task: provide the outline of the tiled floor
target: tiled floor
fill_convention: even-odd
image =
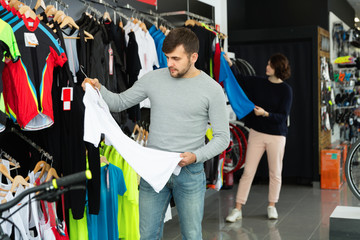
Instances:
[[[247,204],[243,208],[243,219],[235,223],[229,223],[225,222],[225,218],[233,206],[235,200],[237,185],[230,190],[222,190],[219,192],[212,190],[207,190],[203,223],[203,239],[206,240],[300,240],[329,240],[329,218],[336,206],[360,206],[360,201],[356,199],[348,188],[345,183],[340,190],[321,190],[318,185],[313,187],[308,186],[290,185],[284,185],[282,188],[279,202],[276,206],[279,214],[279,220],[267,220],[266,216],[268,187],[267,185],[258,184],[252,186],[249,198]],[[178,217],[175,215],[172,220],[165,223],[164,232],[164,240],[181,240]]]

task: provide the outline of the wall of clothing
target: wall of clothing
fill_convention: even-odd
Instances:
[[[101,4],[88,1],[72,1],[68,4],[58,0],[57,6],[40,1],[25,3],[14,0],[0,0],[0,51],[5,61],[1,63],[2,103],[0,108],[3,117],[1,122],[0,147],[18,161],[22,167],[14,171],[7,167],[4,176],[18,175],[24,178],[26,182],[16,189],[23,189],[50,179],[90,169],[94,178],[86,183],[86,190],[74,190],[59,202],[59,211],[47,211],[56,207],[45,202],[37,206],[38,220],[51,223],[49,229],[56,232],[54,222],[64,222],[64,236],[73,239],[98,239],[104,232],[108,233],[107,239],[139,239],[138,218],[138,176],[116,150],[109,146],[102,145],[97,147],[83,140],[85,107],[83,101],[84,91],[80,85],[86,77],[96,78],[111,91],[120,93],[132,86],[136,80],[148,72],[158,68],[167,67],[166,58],[161,49],[165,36],[171,29],[172,23],[155,15],[124,6],[114,6],[107,3]],[[184,25],[194,31],[200,40],[199,62],[195,65],[218,81],[220,74],[220,52],[223,36],[208,25],[194,20],[184,22]],[[137,123],[144,127],[150,123],[148,110],[152,105],[146,101],[128,110],[111,114],[118,125],[126,135],[130,136]],[[33,237],[42,238],[45,232],[40,228],[35,231],[27,231],[34,226],[25,225],[20,234],[13,232],[16,240],[21,235],[26,239]],[[82,12],[74,18],[67,14],[67,9],[71,9],[73,2]],[[110,224],[106,219],[117,219]]]

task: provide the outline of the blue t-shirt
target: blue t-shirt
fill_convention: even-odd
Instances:
[[[228,97],[231,106],[239,119],[241,119],[251,112],[255,106],[249,99],[246,95],[243,90],[238,83],[225,58],[224,59],[224,54],[222,51],[220,59],[220,64],[219,83],[224,82],[224,87]]]
[[[126,187],[124,178],[122,170],[114,165],[110,163],[109,165],[101,167],[101,176],[100,199],[100,209],[98,215],[94,215],[87,213],[87,220],[89,236],[89,240],[109,239],[118,240],[118,195],[123,195],[126,191]]]

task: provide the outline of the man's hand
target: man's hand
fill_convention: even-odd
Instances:
[[[92,79],[90,78],[85,78],[81,85],[84,91],[85,91],[85,83],[90,83],[88,84],[92,85],[93,88],[100,90],[101,86],[101,85],[98,80],[97,78]]]
[[[180,156],[183,159],[177,164],[181,167],[183,167],[193,163],[196,161],[196,155],[194,153],[188,152],[183,152],[185,153],[181,153]]]

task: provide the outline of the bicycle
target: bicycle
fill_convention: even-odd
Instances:
[[[353,194],[360,200],[360,140],[359,138],[352,146],[347,156],[347,158],[345,164],[345,173],[347,182],[350,189]]]
[[[4,233],[1,224],[5,221],[9,221],[17,228],[16,224],[9,220],[9,218],[23,207],[34,199],[37,201],[43,200],[44,201],[53,202],[57,200],[59,196],[63,194],[68,191],[75,190],[85,190],[85,185],[79,185],[79,183],[83,182],[92,178],[91,171],[87,170],[81,172],[69,175],[58,179],[54,179],[51,181],[43,183],[41,185],[26,189],[13,199],[12,200],[2,204],[0,204],[0,216],[2,216],[5,211],[13,207],[17,204],[24,198],[28,195],[32,193],[36,193],[36,195],[28,202],[24,204],[6,218],[2,218],[3,220],[0,224],[0,240],[7,240],[11,237]]]

